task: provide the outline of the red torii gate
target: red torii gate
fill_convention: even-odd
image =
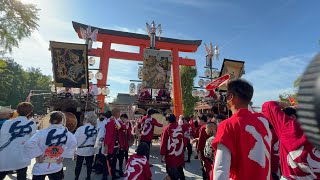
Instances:
[[[123,60],[143,61],[144,57],[143,56],[145,48],[149,47],[150,43],[150,39],[148,35],[139,34],[119,31],[104,29],[91,26],[92,30],[98,29],[97,40],[95,41],[102,42],[102,48],[92,49],[89,51],[89,55],[92,56],[100,57],[100,71],[103,75],[102,79],[98,81],[98,86],[103,87],[103,84],[107,84],[107,79],[109,64],[109,59],[111,58]],[[180,77],[180,65],[191,66],[195,66],[197,62],[193,59],[190,59],[179,57],[179,52],[196,52],[202,41],[200,40],[183,40],[161,37],[161,40],[156,40],[156,49],[172,50],[172,76],[173,90],[174,112],[176,116],[182,115],[182,99]],[[118,51],[111,49],[111,43],[126,45],[136,46],[140,47],[139,53],[124,52]],[[81,38],[80,27],[85,29],[89,26],[87,25],[75,22],[72,22],[74,28],[77,33],[79,38]],[[100,101],[100,105],[101,111],[103,111],[104,105],[104,96],[100,95],[99,94],[98,99]]]

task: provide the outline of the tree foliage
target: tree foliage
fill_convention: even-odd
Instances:
[[[181,81],[182,93],[183,109],[183,113],[185,116],[189,116],[193,114],[194,109],[196,102],[197,99],[196,98],[192,96],[192,92],[194,84],[194,80],[197,74],[197,70],[196,67],[186,66],[181,66],[180,71]]]
[[[0,0],[0,45],[1,49],[0,50],[2,54],[9,52],[11,53],[13,47],[18,47],[19,41],[26,37],[30,36],[32,32],[38,28],[37,22],[39,19],[38,13],[40,9],[37,9],[35,5],[31,4],[24,4],[18,0]]]
[[[290,102],[288,98],[289,96],[295,98],[293,99],[297,99],[297,93],[301,79],[302,76],[300,76],[293,82],[293,86],[295,89],[293,93],[283,93],[279,95],[279,101],[288,103],[289,105],[290,103]]]
[[[18,64],[8,57],[4,59],[0,59],[0,106],[10,106],[15,108],[19,102],[23,102],[29,94],[30,90],[43,90],[50,91],[51,80],[50,76],[43,75],[39,69],[35,68],[31,68],[24,70],[21,65]],[[35,107],[35,113],[42,114],[46,112],[44,105],[45,101],[44,96],[31,96],[31,102]]]

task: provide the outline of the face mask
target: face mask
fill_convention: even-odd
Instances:
[[[105,119],[102,117],[100,117],[99,120],[102,121]]]

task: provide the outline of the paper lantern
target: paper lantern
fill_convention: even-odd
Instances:
[[[206,86],[212,82],[210,80],[206,80],[205,82],[205,86]]]
[[[89,71],[88,76],[89,80],[92,80],[94,76],[95,75],[91,72],[93,71]]]
[[[107,86],[106,88],[102,88],[102,95],[106,96],[109,95],[110,91],[110,90]]]
[[[141,94],[140,93],[142,89],[142,86],[140,82],[137,86],[137,94]]]
[[[199,93],[199,97],[204,97],[205,95],[205,91],[204,90],[200,90]]]
[[[100,72],[98,72],[95,76],[95,77],[97,80],[101,80],[103,78],[103,74]]]
[[[210,69],[206,69],[204,73],[204,74],[206,77],[210,77],[211,73],[211,70]]]
[[[131,96],[135,95],[136,89],[136,87],[134,83],[131,83],[129,87],[129,93]]]
[[[98,94],[99,96],[102,92],[102,89],[100,88],[98,88]]]
[[[197,97],[198,96],[198,92],[195,88],[193,91],[192,89],[192,95],[193,97]]]
[[[94,57],[90,57],[88,60],[88,64],[91,66],[93,66],[95,64],[95,60]]]
[[[220,73],[219,71],[213,71],[212,73],[212,77],[216,77],[215,78],[219,77]]]
[[[198,81],[198,85],[201,87],[203,87],[205,82],[203,81],[205,80],[201,79]]]

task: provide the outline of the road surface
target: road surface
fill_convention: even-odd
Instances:
[[[165,168],[165,166],[161,161],[160,152],[160,148],[158,143],[157,143],[152,146],[150,154],[150,162],[154,165],[151,169],[152,175],[152,179],[157,180],[162,180],[167,176]],[[184,171],[187,180],[202,180],[200,166],[200,162],[201,161],[193,159],[194,155],[193,153],[191,163],[186,163]],[[75,163],[73,160],[69,159],[65,159],[63,163],[64,165],[65,180],[73,180],[74,178],[74,173]],[[82,168],[81,174],[79,180],[84,180],[86,176],[86,167],[85,164]],[[98,180],[102,179],[102,175],[98,175],[93,172],[90,178],[94,180]],[[28,171],[28,179],[32,179],[32,173],[31,175],[32,169],[32,165],[30,165]],[[5,180],[7,180],[16,179],[16,175],[14,174],[6,177]],[[130,154],[134,153],[135,147],[134,145],[131,149],[130,147]],[[123,170],[125,170],[124,167]],[[108,178],[111,179],[111,177]]]

